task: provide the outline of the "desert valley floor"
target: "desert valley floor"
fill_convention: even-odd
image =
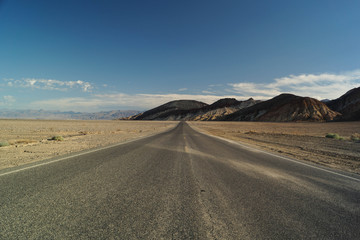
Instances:
[[[87,149],[119,143],[154,134],[170,129],[176,126],[178,122],[164,121],[110,121],[52,120],[0,120],[1,127],[0,132],[0,143],[7,142],[9,146],[0,147],[0,169],[17,166]],[[189,122],[190,126],[199,131],[244,143],[271,152],[300,160],[312,162],[337,169],[360,173],[360,143],[351,140],[351,136],[360,133],[360,122],[318,123],[271,123],[249,122]],[[338,133],[344,140],[325,138],[326,133]],[[57,141],[49,140],[55,136],[62,136],[64,141]]]
[[[17,166],[62,155],[77,152],[88,149],[105,146],[128,141],[161,132],[176,126],[177,122],[147,122],[104,120],[8,120],[0,120],[1,127],[0,130],[0,143],[8,142],[9,146],[0,147],[0,169]],[[64,141],[54,141],[49,139],[56,136],[62,136]]]
[[[279,155],[283,155],[300,160],[313,162],[321,165],[352,172],[360,173],[360,143],[351,140],[351,136],[358,136],[360,132],[360,122],[330,122],[326,123],[308,122],[291,122],[285,123],[253,122],[191,122],[190,125],[198,129],[214,135],[248,144],[257,148],[263,149],[266,151],[273,152]],[[329,133],[336,133],[344,139],[341,140],[328,138],[324,137]]]

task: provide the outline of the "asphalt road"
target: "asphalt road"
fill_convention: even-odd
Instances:
[[[207,136],[192,129],[185,123],[180,123],[176,128],[170,131],[129,143],[69,158],[35,167],[5,170],[0,172],[0,239],[360,239],[360,178],[346,173],[335,172],[279,157]]]

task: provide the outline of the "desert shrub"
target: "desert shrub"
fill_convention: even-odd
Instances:
[[[351,140],[355,142],[360,142],[360,133],[355,133],[351,135]]]
[[[51,140],[56,141],[62,141],[65,139],[61,136],[53,136],[51,139]]]
[[[2,141],[4,142],[0,142],[0,147],[9,146],[10,144],[6,141]]]
[[[248,130],[250,131],[245,132],[245,134],[256,134],[256,131],[252,130]]]
[[[327,133],[325,137],[327,138],[340,139],[341,138],[338,134],[334,133]]]

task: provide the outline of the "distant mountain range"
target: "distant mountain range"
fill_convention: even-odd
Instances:
[[[261,121],[280,122],[303,121],[314,121],[318,122],[329,121],[335,121],[360,120],[360,87],[349,91],[337,99],[333,100],[319,101],[313,98],[307,97],[303,97],[290,94],[282,94],[266,101],[255,100],[251,98],[245,101],[240,101],[230,98],[221,99],[210,105],[205,103],[192,100],[183,100],[173,101],[152,109],[123,119],[138,120],[197,120],[208,121],[212,120],[223,121]]]
[[[246,108],[224,117],[218,120],[239,121],[266,121],[277,122],[300,121],[329,121],[333,120],[340,115],[340,114],[330,109],[323,103],[315,99],[307,97],[301,97],[290,94],[282,94],[274,98],[257,104],[250,107]]]
[[[227,98],[221,99],[209,105],[205,103],[193,100],[182,100],[172,101],[144,112],[129,110],[125,111],[117,110],[92,113],[70,111],[66,112],[41,110],[0,110],[0,118],[11,119],[50,119],[101,120],[121,119],[130,120],[164,120],[221,121],[264,121],[279,122],[302,121],[360,121],[360,87],[349,90],[343,95],[336,99],[319,101],[313,98],[297,96],[290,94],[282,94],[266,101],[255,100],[251,98],[245,101],[239,101],[233,98]]]
[[[259,102],[252,99],[245,101],[238,101],[235,99],[229,98],[221,99],[214,103],[210,105],[202,102],[191,100],[183,100],[173,101],[165,104],[158,107],[131,117],[127,119],[136,120],[215,120],[219,118],[235,112],[239,110],[253,105]]]
[[[0,118],[11,119],[43,119],[47,120],[54,119],[63,120],[67,119],[82,120],[109,120],[123,118],[138,114],[140,112],[138,111],[129,110],[125,111],[117,110],[109,111],[95,112],[97,113],[75,112],[71,111],[65,112],[56,111],[38,110],[0,110]]]

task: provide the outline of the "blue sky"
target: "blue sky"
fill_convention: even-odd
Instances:
[[[180,1],[164,0],[147,1],[133,0],[124,1],[120,0],[61,0],[0,0],[0,108],[15,109],[44,109],[53,110],[96,111],[115,109],[129,109],[144,110],[177,99],[193,99],[211,103],[222,97],[234,97],[240,100],[249,98],[268,99],[284,92],[321,99],[326,98],[337,98],[351,88],[360,86],[360,13],[360,1],[303,0],[297,1],[185,0]]]

